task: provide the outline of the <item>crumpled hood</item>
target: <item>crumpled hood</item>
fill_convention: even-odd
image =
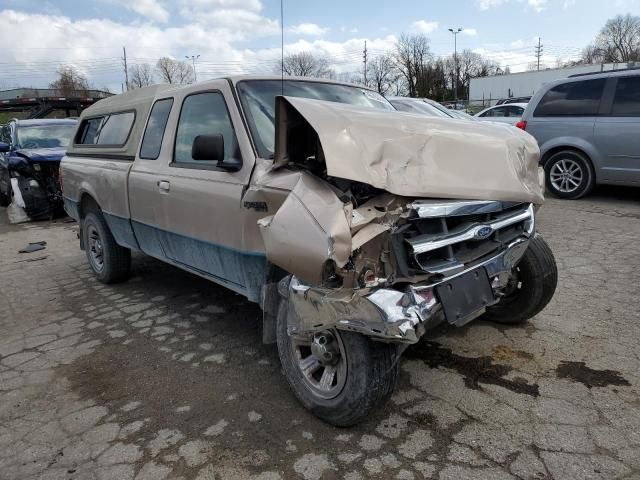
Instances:
[[[64,155],[66,149],[62,148],[41,148],[39,149],[20,149],[15,151],[15,154],[34,162],[59,162]]]
[[[540,204],[544,202],[543,185],[539,171],[539,150],[536,140],[530,135],[518,129],[464,120],[433,118],[406,113],[368,109],[339,103],[292,97],[279,97],[276,106],[276,126],[275,167],[283,166],[292,161],[287,150],[287,121],[299,113],[317,134],[324,153],[327,175],[366,183],[399,196],[529,202]]]

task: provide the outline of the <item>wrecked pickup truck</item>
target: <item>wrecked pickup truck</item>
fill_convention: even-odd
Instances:
[[[33,120],[13,120],[6,124],[0,126],[0,206],[8,206],[13,202],[16,207],[25,211],[21,215],[33,220],[50,218],[57,210],[62,211],[62,198],[58,174],[60,162],[77,124],[76,119],[35,119]]]
[[[430,118],[397,112],[381,95],[365,88],[322,80],[237,77],[178,87],[153,86],[102,100],[84,111],[70,147],[61,165],[65,209],[81,224],[81,245],[98,280],[108,283],[127,279],[131,270],[131,250],[138,250],[236,291],[263,308],[263,341],[277,344],[284,373],[299,401],[320,418],[340,427],[359,422],[392,393],[398,374],[398,358],[404,347],[417,342],[426,330],[445,322],[459,327],[479,316],[502,323],[522,323],[546,307],[556,289],[557,273],[552,253],[535,228],[535,211],[543,202],[542,180],[538,168],[539,151],[535,139],[521,131],[459,120]]]

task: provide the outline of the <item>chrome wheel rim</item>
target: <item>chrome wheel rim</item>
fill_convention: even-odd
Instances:
[[[99,272],[104,268],[104,253],[102,240],[98,231],[94,225],[89,225],[87,228],[87,234],[88,244],[87,246],[89,255],[89,259],[94,269]]]
[[[571,193],[577,190],[582,183],[584,175],[583,169],[577,161],[570,159],[562,159],[553,164],[550,170],[550,182],[557,191],[564,193]]]
[[[311,391],[314,395],[327,400],[334,398],[339,395],[345,385],[347,373],[346,357],[344,346],[339,334],[334,331],[323,331],[310,336],[301,337],[297,336],[290,337],[292,354],[294,363],[300,371],[305,387]]]

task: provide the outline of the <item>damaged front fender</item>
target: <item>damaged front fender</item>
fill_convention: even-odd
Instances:
[[[308,174],[301,174],[297,183],[284,202],[274,215],[258,220],[268,260],[272,263],[310,284],[318,285],[322,283],[324,270],[328,261],[332,261],[339,267],[343,267],[348,261],[351,254],[351,244],[352,240],[349,222],[350,208],[340,201],[332,189],[324,182]]]

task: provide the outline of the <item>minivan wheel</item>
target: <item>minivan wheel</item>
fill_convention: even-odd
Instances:
[[[536,234],[530,241],[529,245],[518,265],[512,270],[512,277],[506,289],[505,296],[495,305],[488,307],[483,319],[503,324],[522,324],[543,310],[552,298],[556,290],[558,275],[556,263],[551,249],[540,235]]]
[[[82,227],[83,241],[85,248],[88,262],[96,277],[101,283],[113,283],[126,280],[130,276],[131,258],[131,253],[129,249],[122,247],[116,243],[104,218],[100,212],[89,212],[83,220]]]
[[[595,182],[595,176],[589,159],[581,153],[574,150],[564,150],[555,153],[546,161],[545,165],[546,181],[547,189],[557,196],[564,199],[577,199],[586,195],[593,189]]]
[[[344,427],[359,423],[369,415],[371,411],[385,402],[394,390],[399,373],[398,362],[398,349],[397,345],[374,342],[362,334],[331,329],[311,335],[297,336],[289,336],[287,332],[287,301],[282,301],[279,309],[277,323],[277,338],[278,350],[284,375],[295,395],[304,407],[323,420],[335,426]]]

